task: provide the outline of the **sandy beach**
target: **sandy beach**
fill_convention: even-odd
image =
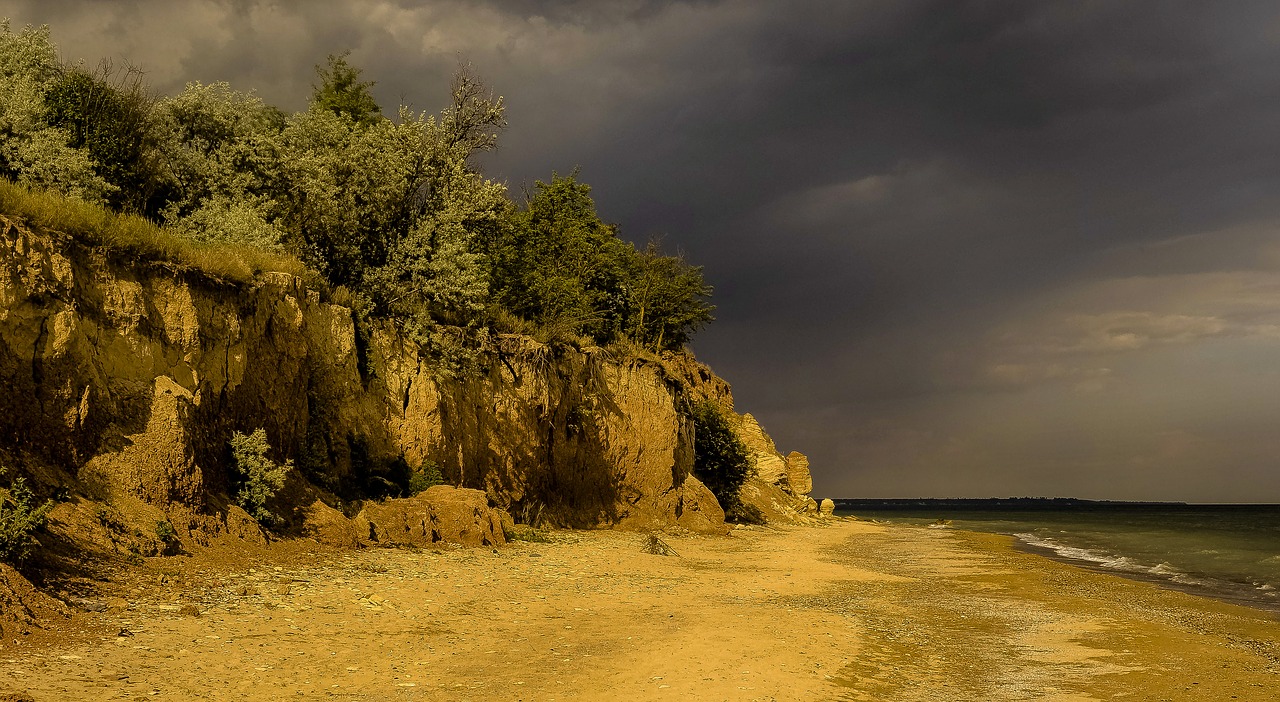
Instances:
[[[678,556],[645,554],[640,534],[613,531],[549,532],[549,542],[517,542],[500,549],[316,551],[297,541],[228,559],[216,553],[154,560],[101,596],[106,611],[77,615],[72,633],[53,643],[5,642],[0,651],[0,688],[43,701],[149,699],[525,700],[695,699],[700,700],[1274,700],[1280,685],[1280,622],[1267,613],[1087,571],[1014,550],[1003,537],[841,520],[819,528],[736,529],[730,537],[662,536]]]

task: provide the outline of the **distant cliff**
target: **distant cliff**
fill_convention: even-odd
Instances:
[[[351,309],[328,302],[289,273],[260,274],[251,284],[231,283],[161,263],[128,262],[60,234],[0,216],[0,449],[6,462],[59,501],[49,529],[89,548],[151,554],[166,548],[152,532],[157,521],[170,522],[181,545],[192,547],[224,538],[263,539],[259,525],[233,502],[228,443],[233,433],[264,428],[277,460],[291,459],[298,467],[276,499],[280,533],[354,544],[396,536],[378,523],[377,496],[393,496],[406,471],[429,463],[439,467],[446,484],[483,491],[474,517],[499,535],[498,522],[520,521],[572,527],[682,528],[705,533],[725,532],[724,514],[709,490],[693,476],[691,403],[709,399],[732,410],[730,387],[687,354],[669,353],[648,360],[618,357],[599,347],[548,346],[519,335],[493,335],[480,349],[479,373],[443,374],[395,329],[383,324],[358,334]],[[757,472],[741,493],[761,519],[794,521],[814,512],[807,461],[798,453],[783,457],[749,414],[738,418],[740,435],[756,459]]]

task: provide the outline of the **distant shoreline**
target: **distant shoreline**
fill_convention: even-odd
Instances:
[[[1170,501],[1144,501],[1092,500],[1076,498],[1065,498],[1015,497],[1011,498],[897,498],[879,499],[857,498],[832,498],[838,511],[851,512],[861,510],[881,511],[886,510],[916,510],[933,508],[967,510],[998,510],[1021,511],[1076,509],[1138,509],[1147,508],[1168,509],[1235,508],[1243,509],[1280,507],[1280,503],[1194,503]]]

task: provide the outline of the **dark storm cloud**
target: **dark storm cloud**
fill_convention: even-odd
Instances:
[[[515,186],[580,166],[604,214],[636,241],[657,234],[703,265],[716,286],[720,321],[698,339],[697,351],[734,383],[741,407],[758,415],[782,446],[811,452],[821,492],[883,495],[1016,493],[1196,499],[1205,493],[1204,466],[1234,479],[1216,481],[1212,499],[1280,498],[1280,480],[1265,470],[1280,393],[1266,367],[1276,351],[1280,161],[1280,12],[1267,3],[1019,1],[772,2],[102,2],[45,0],[17,3],[9,13],[18,22],[49,22],[67,57],[123,56],[147,68],[158,90],[175,91],[187,80],[227,80],[292,109],[305,105],[315,62],[349,47],[387,109],[399,102],[434,110],[458,61],[467,60],[507,99],[511,127],[485,169]]]

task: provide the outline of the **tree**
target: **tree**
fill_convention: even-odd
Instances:
[[[61,69],[47,26],[36,28],[29,26],[17,33],[11,32],[9,20],[0,20],[0,174],[28,186],[48,189],[90,202],[101,202],[116,189],[98,175],[93,161],[85,150],[70,147],[71,133],[48,123],[45,96],[58,79]]]
[[[632,252],[630,245],[617,238],[614,228],[600,220],[588,186],[577,182],[576,173],[565,177],[554,174],[550,182],[537,182],[523,209],[510,212],[507,224],[491,247],[494,292],[499,302],[514,313],[547,328],[566,333],[586,335],[604,343],[617,335],[625,315],[627,264]]]
[[[679,256],[663,255],[657,241],[652,241],[635,256],[629,288],[632,296],[631,313],[626,326],[626,333],[633,341],[656,351],[681,347],[690,340],[694,332],[713,320],[714,307],[707,302],[712,290],[702,277],[702,268],[689,265]]]
[[[274,195],[281,186],[282,158],[279,138],[286,122],[283,114],[252,94],[237,92],[225,83],[189,83],[179,95],[159,101],[154,118],[161,164],[171,187],[168,202],[161,213],[166,225],[195,240],[243,243],[267,249],[280,248],[285,234],[276,220],[281,212]]]
[[[269,509],[267,505],[284,484],[293,467],[292,460],[287,460],[282,464],[276,463],[266,456],[271,447],[268,443],[265,430],[260,428],[248,435],[238,432],[234,433],[230,442],[233,466],[239,478],[240,486],[236,496],[237,504],[253,517],[264,524],[273,525],[280,521],[280,517]]]
[[[381,119],[381,109],[369,91],[376,83],[371,81],[365,82],[359,80],[362,70],[349,64],[346,58],[352,53],[348,50],[338,54],[329,54],[325,66],[317,65],[315,69],[320,82],[313,87],[312,105],[331,111],[336,115],[347,117],[357,124],[368,126]]]
[[[497,132],[506,127],[505,110],[502,97],[494,95],[476,75],[469,64],[463,64],[456,72],[451,84],[451,104],[442,115],[442,123],[449,137],[449,143],[468,152],[493,150],[497,142]]]
[[[69,135],[69,146],[86,151],[98,175],[113,187],[107,198],[114,208],[154,216],[158,208],[155,198],[162,187],[155,157],[155,135],[152,129],[151,112],[153,103],[140,71],[131,67],[118,73],[105,61],[95,73],[78,65],[63,69],[44,96],[45,119],[49,126],[62,129]]]

